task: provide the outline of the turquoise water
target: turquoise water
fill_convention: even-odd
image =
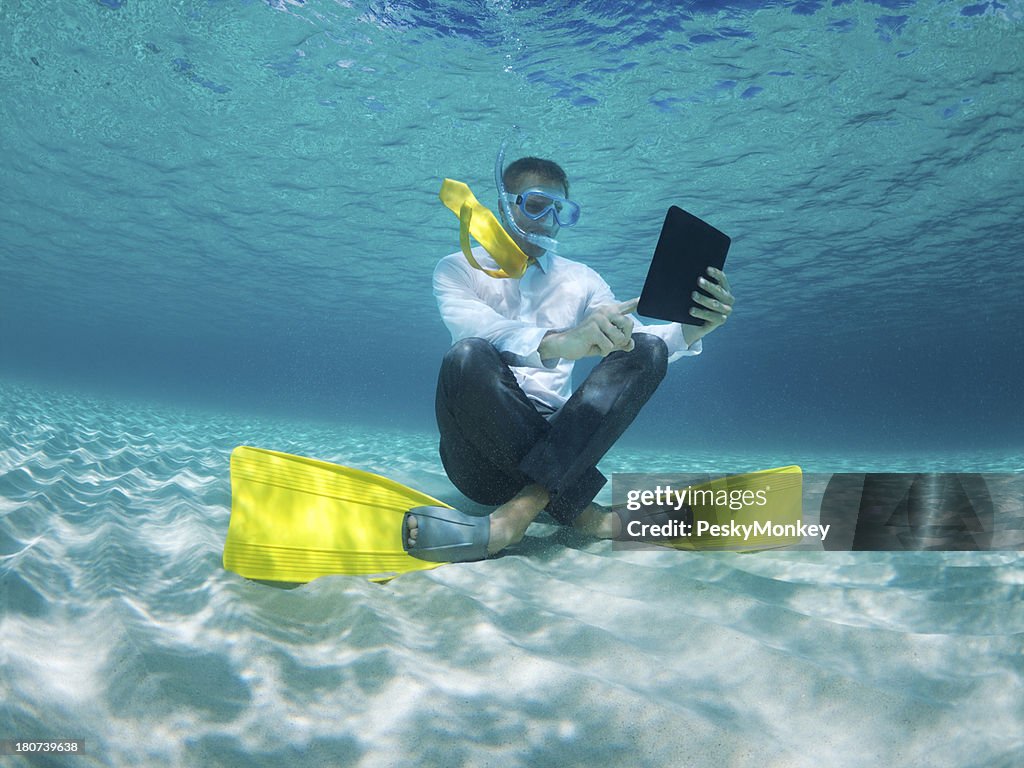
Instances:
[[[401,577],[383,586],[335,576],[286,592],[248,582],[220,568],[230,505],[229,450],[244,442],[378,471],[459,506],[437,457],[432,408],[437,363],[450,342],[429,293],[433,264],[458,246],[455,219],[435,198],[442,177],[462,178],[488,203],[494,154],[513,123],[527,128],[526,150],[553,157],[566,167],[585,218],[563,238],[565,254],[598,268],[622,299],[638,293],[666,206],[677,202],[730,234],[736,314],[695,359],[680,361],[601,469],[607,472],[742,471],[798,462],[807,471],[1022,472],[1024,459],[1019,391],[1024,193],[1020,113],[1023,5],[1013,2],[656,3],[208,2],[0,3],[0,738],[85,738],[88,756],[36,765],[171,766],[383,765],[1016,766],[1022,762],[1024,578],[1020,553],[762,553],[755,555],[620,552],[540,521],[506,557]],[[1021,499],[1008,498],[1006,513],[1021,518]]]
[[[1024,349],[1018,297],[1024,292],[1020,121],[1021,3],[969,5],[947,2],[660,4],[480,2],[217,2],[111,2],[5,3],[0,11],[3,164],[0,310],[3,374],[146,394],[349,422],[355,413],[405,426],[432,428],[432,389],[438,360],[449,342],[428,287],[433,264],[458,247],[455,219],[435,198],[443,176],[462,178],[490,202],[494,153],[513,122],[529,130],[524,147],[561,161],[585,210],[581,225],[564,236],[564,252],[597,267],[621,298],[638,294],[666,207],[677,202],[733,236],[729,273],[737,296],[736,315],[709,342],[700,363],[678,366],[642,417],[636,441],[690,449],[696,433],[730,449],[818,447],[821,451],[1020,448],[1019,365]]]

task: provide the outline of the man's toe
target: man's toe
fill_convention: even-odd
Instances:
[[[406,519],[406,538],[408,547],[412,547],[416,545],[418,523],[413,515],[408,515]]]

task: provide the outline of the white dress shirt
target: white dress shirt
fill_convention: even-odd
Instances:
[[[443,321],[452,335],[452,343],[471,337],[483,338],[492,344],[511,368],[524,392],[545,411],[556,412],[571,396],[571,375],[575,361],[561,359],[541,360],[538,350],[541,340],[550,331],[563,331],[579,325],[597,306],[618,303],[606,282],[591,267],[547,252],[530,266],[521,280],[493,278],[471,267],[461,251],[443,258],[434,270],[433,288]],[[700,339],[687,349],[680,323],[644,325],[634,317],[634,330],[659,336],[666,342],[670,363],[682,357],[700,354],[702,347]],[[472,253],[483,267],[498,268],[484,249],[478,246]]]

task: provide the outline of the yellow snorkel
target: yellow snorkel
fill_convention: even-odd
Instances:
[[[477,200],[467,185],[461,182],[446,178],[439,193],[440,200],[460,219],[460,244],[462,251],[470,265],[494,278],[521,278],[526,271],[529,259],[507,232],[492,212]],[[473,256],[470,241],[470,235],[479,242],[502,269],[494,270],[482,267]]]

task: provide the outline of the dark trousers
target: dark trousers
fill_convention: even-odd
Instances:
[[[558,521],[569,525],[595,497],[607,481],[595,466],[631,423],[658,386],[666,373],[668,353],[664,340],[649,334],[637,333],[632,336],[635,347],[631,352],[614,352],[603,359],[550,422],[537,411],[494,346],[480,338],[468,338],[455,343],[446,354],[440,370],[436,398],[436,414],[440,435],[440,457],[450,479],[463,494],[480,504],[500,506],[527,485],[537,482],[551,494],[547,510]]]

